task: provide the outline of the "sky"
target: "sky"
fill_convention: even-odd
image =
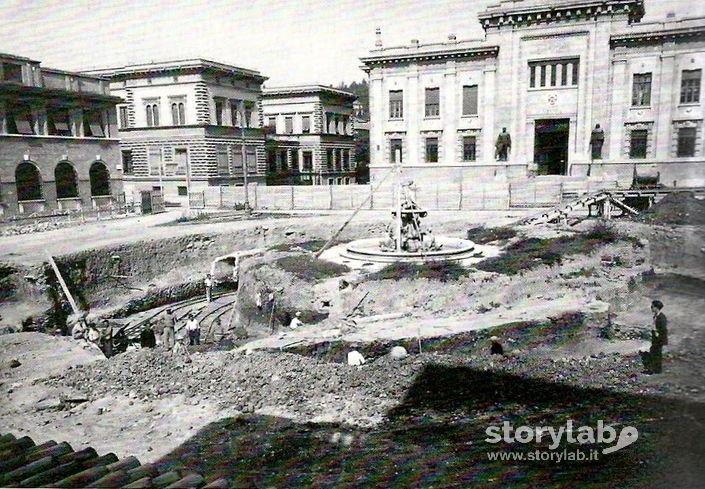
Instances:
[[[294,0],[286,1],[230,0],[0,0],[0,48],[0,52],[28,57],[42,62],[42,66],[75,71],[86,69],[114,67],[137,63],[193,58],[204,58],[259,71],[269,78],[265,86],[317,83],[337,85],[342,82],[360,81],[366,76],[360,69],[359,58],[368,54],[374,46],[376,26],[381,28],[383,44],[387,46],[408,44],[411,39],[419,39],[421,43],[445,41],[451,32],[460,40],[484,37],[476,13],[499,0]],[[705,15],[705,2],[701,0],[646,0],[646,21],[662,19],[668,11],[676,11],[680,16]]]

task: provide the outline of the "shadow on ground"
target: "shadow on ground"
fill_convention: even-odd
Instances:
[[[208,426],[158,463],[170,468],[199,471],[209,479],[219,476],[228,477],[232,487],[425,487],[538,488],[699,488],[705,478],[705,464],[700,463],[705,453],[705,405],[653,397],[643,397],[593,389],[583,389],[523,378],[499,372],[488,372],[462,367],[429,365],[418,377],[401,404],[388,413],[389,421],[371,431],[330,424],[295,423],[287,419],[256,415],[221,420]],[[598,420],[617,427],[634,426],[639,430],[639,440],[634,444],[614,453],[599,456],[597,461],[540,461],[490,460],[486,452],[527,454],[534,451],[549,452],[548,443],[508,444],[501,442],[495,445],[486,442],[485,428],[507,421],[515,425],[564,427],[569,418],[576,427],[584,425],[595,428]],[[600,450],[608,445],[577,445],[565,442],[555,451]]]

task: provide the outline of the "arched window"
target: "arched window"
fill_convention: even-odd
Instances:
[[[89,172],[91,191],[91,196],[106,196],[111,195],[109,171],[104,163],[97,161],[91,165]]]
[[[17,201],[42,200],[41,181],[41,176],[39,170],[33,163],[23,162],[17,166],[15,176],[17,191]]]
[[[57,198],[73,198],[78,197],[78,191],[77,176],[74,167],[67,161],[63,161],[58,163],[55,169],[55,180],[56,184]]]

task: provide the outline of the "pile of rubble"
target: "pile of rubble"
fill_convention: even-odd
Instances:
[[[387,355],[368,362],[361,367],[323,362],[311,357],[282,352],[210,352],[193,354],[190,364],[157,349],[131,352],[91,364],[73,368],[47,381],[53,385],[75,388],[91,399],[111,394],[121,394],[146,403],[181,393],[195,401],[202,399],[246,413],[262,410],[282,413],[298,421],[327,420],[362,425],[376,424],[384,419],[387,411],[401,402],[423,370],[431,364],[507,373],[582,387],[608,388],[620,391],[647,393],[639,374],[641,366],[637,356],[627,358],[617,355],[604,355],[578,359],[548,360],[521,354],[499,357],[486,355],[458,356],[426,354],[397,359]]]

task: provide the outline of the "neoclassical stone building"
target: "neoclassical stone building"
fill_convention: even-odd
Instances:
[[[322,85],[304,85],[298,86],[267,88],[263,92],[262,107],[265,127],[268,133],[267,153],[268,167],[268,184],[332,185],[355,183],[355,168],[353,116],[353,106],[356,96],[349,92]]]
[[[122,194],[122,174],[120,164],[118,134],[116,120],[116,104],[122,100],[109,94],[108,81],[99,78],[66,71],[42,67],[40,61],[8,54],[0,54],[0,215],[51,213],[56,210],[71,210],[103,208],[113,206]]]
[[[264,133],[261,122],[261,103],[262,85],[266,78],[256,71],[202,59],[188,59],[126,66],[90,71],[86,73],[110,79],[110,92],[125,101],[117,107],[125,191],[128,196],[134,196],[138,191],[163,189],[167,202],[184,202],[189,191],[201,191],[208,186],[231,185],[243,185],[247,171],[248,183],[264,182],[266,169],[264,146]]]
[[[642,23],[644,0],[505,0],[477,15],[486,35],[482,40],[460,41],[451,35],[445,42],[422,44],[415,40],[405,47],[383,47],[379,30],[376,48],[361,60],[369,75],[371,123],[371,172],[373,181],[400,158],[407,172],[421,179],[469,180],[544,178],[559,179],[563,176],[602,175],[629,182],[635,168],[640,172],[660,172],[663,184],[698,185],[705,184],[705,150],[703,146],[703,110],[702,77],[705,66],[705,17],[687,18],[673,13],[661,22]]]

